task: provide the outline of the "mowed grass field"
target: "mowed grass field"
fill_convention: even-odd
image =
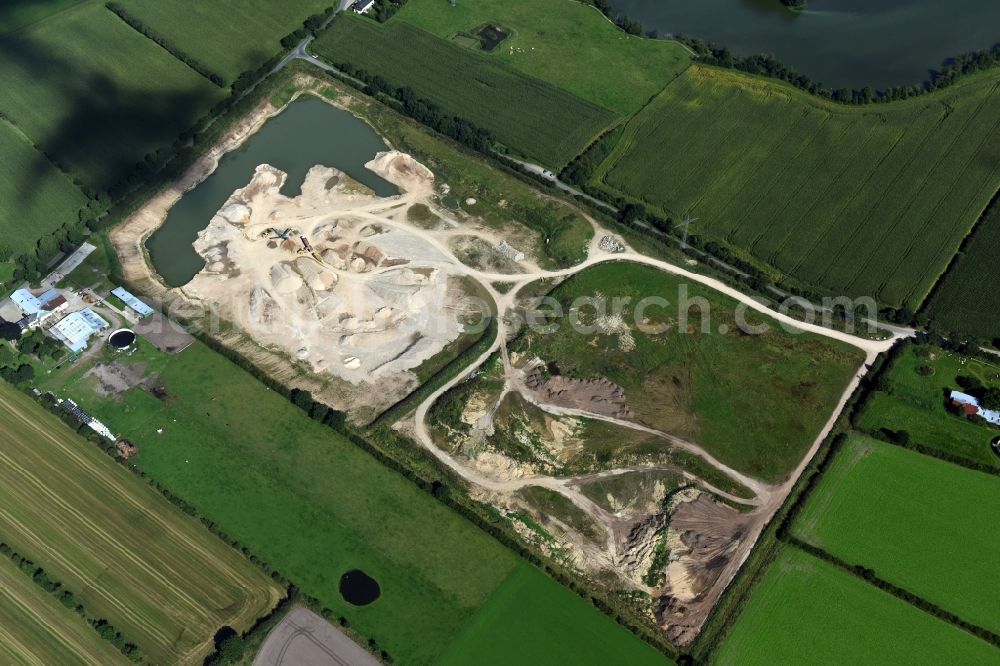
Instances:
[[[945,663],[980,664],[997,663],[1000,653],[995,647],[954,626],[940,620],[832,565],[793,547],[782,552],[754,588],[743,612],[715,654],[713,663],[721,665],[822,664],[876,663],[890,665]]]
[[[528,76],[498,60],[440,38],[403,22],[394,21],[387,25],[379,25],[370,20],[342,14],[313,44],[312,50],[334,64],[348,63],[357,69],[381,75],[394,87],[409,86],[421,97],[431,100],[448,114],[460,116],[493,133],[497,140],[515,152],[559,169],[617,119],[616,114],[542,80]]]
[[[735,72],[693,65],[629,122],[620,141],[594,177],[607,187],[679,216],[688,213],[699,218],[691,233],[726,241],[735,251],[811,287],[846,296],[872,295],[887,305],[920,305],[1000,184],[1000,74],[994,72],[971,77],[941,93],[890,104],[849,107],[818,100],[787,85]]]
[[[1000,512],[1000,478],[945,462],[856,434],[846,443],[792,527],[798,537],[850,563],[873,568],[878,576],[934,603],[968,621],[997,632],[1000,624],[996,601],[1000,596],[996,566],[1000,540],[995,518]]]
[[[996,202],[990,209],[980,223],[969,243],[936,290],[926,308],[926,314],[946,330],[975,337],[1000,347],[1000,291],[993,287],[1000,282],[1000,202]]]
[[[738,333],[734,301],[711,289],[647,266],[623,262],[596,265],[567,279],[551,293],[567,310],[577,297],[601,297],[611,304],[615,298],[629,299],[624,314],[636,347],[623,352],[619,336],[573,329],[567,316],[558,320],[555,333],[528,330],[516,345],[522,351],[556,363],[561,374],[584,379],[604,376],[624,388],[626,401],[639,421],[655,428],[698,443],[720,460],[741,471],[766,480],[777,480],[794,468],[832,414],[837,402],[864,358],[862,351],[817,335],[785,332],[774,321],[748,313],[746,323],[767,323],[771,330],[760,335]],[[632,307],[647,297],[666,298],[671,306],[652,305],[642,315],[650,325],[667,325],[666,333],[654,334],[640,331]],[[686,329],[679,329],[683,299],[691,303]],[[593,325],[593,306],[585,305],[580,318],[585,325]],[[708,313],[706,331],[700,311]]]
[[[132,15],[153,28],[183,52],[208,66],[230,83],[244,71],[255,69],[282,49],[278,40],[299,28],[307,17],[337,4],[332,0],[286,0],[282,2],[267,0],[214,0],[210,2],[191,3],[157,0],[120,0],[120,4]]]
[[[859,426],[870,431],[884,429],[908,431],[912,442],[976,462],[1000,468],[1000,459],[991,451],[990,442],[1000,434],[1000,430],[950,413],[946,407],[947,397],[951,390],[959,390],[958,377],[974,377],[985,385],[1000,385],[1000,360],[995,364],[963,357],[936,347],[927,345],[909,347],[895,362],[890,371],[888,390],[874,393],[860,415]],[[922,374],[920,368],[930,368],[931,374]]]
[[[4,432],[0,449],[0,539],[34,562],[74,594],[91,618],[106,618],[153,663],[174,663],[198,660],[211,651],[213,634],[225,624],[244,632],[272,608],[283,591],[256,566],[211,533],[196,520],[182,513],[142,480],[119,466],[92,444],[82,439],[30,398],[5,385],[0,385],[0,432]]]
[[[135,462],[152,477],[178,494],[305,592],[346,618],[362,636],[372,637],[400,663],[433,664],[451,642],[479,622],[476,615],[498,591],[512,599],[527,622],[541,626],[551,623],[549,606],[534,606],[537,599],[550,599],[577,619],[557,626],[566,648],[578,660],[587,654],[572,647],[594,635],[621,650],[642,652],[640,641],[545,575],[532,578],[531,590],[507,589],[509,575],[524,565],[521,559],[469,522],[341,436],[314,421],[221,356],[198,344],[169,357],[140,341],[140,350],[130,359],[168,392],[163,402],[138,386],[117,397],[100,395],[84,364],[50,380],[92,412],[131,438],[141,449]],[[367,607],[347,605],[337,590],[341,574],[359,567],[379,582],[383,596]],[[543,640],[531,646],[511,641],[497,659],[546,654]],[[106,353],[102,360],[110,364],[116,358]]]
[[[0,6],[0,34],[16,31],[50,16],[74,5],[94,0],[34,0],[30,2],[8,2]]]
[[[0,119],[0,155],[4,155],[0,167],[0,244],[8,246],[14,256],[34,250],[37,237],[56,230],[64,223],[76,221],[78,210],[86,204],[86,198],[68,177],[47,161],[16,128]]]
[[[635,113],[690,64],[691,60],[683,46],[673,41],[651,40],[629,35],[615,26],[596,8],[585,3],[562,0],[479,0],[456,4],[434,0],[410,0],[392,20],[406,22],[445,39],[454,40],[455,36],[474,35],[482,26],[493,25],[508,33],[507,39],[486,55],[528,75],[548,82],[626,117]]]
[[[123,179],[146,154],[169,144],[225,93],[153,42],[132,29],[99,2],[77,4],[14,33],[0,36],[0,112],[48,155],[69,170],[84,187],[99,191]],[[44,173],[45,161],[39,157],[18,165],[28,178],[34,173]]]
[[[28,574],[19,570],[10,558],[3,554],[0,558],[0,662],[7,664],[84,664],[121,665],[132,663],[108,641],[103,640],[83,619],[34,582]]]
[[[632,666],[673,663],[663,655],[599,613],[576,594],[558,585],[531,565],[523,564],[513,571],[500,589],[481,610],[436,663],[440,666],[465,666],[471,664],[486,666],[506,666],[510,664],[574,664],[582,666],[604,666],[608,664],[628,664]]]

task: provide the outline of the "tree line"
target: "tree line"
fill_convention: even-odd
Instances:
[[[115,14],[123,21],[138,32],[154,42],[197,73],[210,81],[219,88],[225,87],[225,80],[218,74],[193,57],[180,49],[168,39],[130,13],[119,2],[107,2],[105,7]]]
[[[95,618],[88,616],[87,611],[76,595],[34,562],[17,552],[8,543],[0,542],[0,554],[6,555],[23,573],[31,577],[32,581],[44,590],[55,597],[63,606],[71,610],[84,619],[103,639],[108,641],[133,662],[139,662],[142,658],[138,646],[124,637],[122,633],[106,620],[102,618]]]

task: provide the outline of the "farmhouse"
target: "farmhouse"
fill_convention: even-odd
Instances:
[[[977,398],[968,394],[958,391],[952,391],[950,397],[953,404],[962,410],[965,415],[970,416],[977,415],[992,424],[1000,426],[1000,412],[982,408]]]
[[[357,0],[353,6],[353,10],[358,14],[367,14],[371,10],[374,5],[375,0]]]
[[[40,296],[35,296],[25,289],[18,289],[11,295],[11,299],[21,310],[23,316],[17,323],[23,331],[40,325],[53,316],[65,310],[68,306],[67,299],[57,291],[53,290],[47,291]]]
[[[85,309],[69,314],[48,330],[52,335],[63,342],[72,352],[79,352],[85,349],[91,336],[98,334],[107,329],[111,325],[90,309]]]

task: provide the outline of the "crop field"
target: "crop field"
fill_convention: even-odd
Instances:
[[[100,3],[79,4],[15,33],[0,37],[0,112],[46,154],[69,170],[84,186],[98,191],[122,180],[147,153],[168,145],[225,93],[151,41],[128,26]],[[20,166],[24,174],[48,169],[40,156]]]
[[[875,393],[861,415],[859,426],[868,430],[886,429],[907,431],[912,442],[972,461],[1000,468],[1000,459],[991,451],[990,442],[1000,434],[1000,430],[984,424],[973,422],[951,413],[946,408],[946,392],[959,389],[958,377],[973,377],[985,385],[1000,384],[1000,362],[994,364],[976,360],[963,359],[960,355],[932,346],[916,346],[908,348],[895,362],[890,372],[888,390]]]
[[[36,238],[55,230],[64,223],[77,220],[77,210],[86,204],[86,199],[68,177],[49,163],[16,128],[0,119],[0,154],[3,158],[0,170],[0,244],[10,248],[13,256],[34,250]]]
[[[19,30],[75,5],[93,0],[37,0],[29,3],[15,2],[4,3],[0,8],[0,35]]]
[[[218,0],[202,3],[164,2],[160,0],[119,0],[129,13],[168,39],[172,45],[209,67],[230,83],[242,72],[255,69],[281,50],[280,39],[300,27],[307,17],[335,4],[329,0],[291,0],[278,3],[267,0]]]
[[[781,553],[753,590],[742,614],[716,653],[713,663],[721,665],[781,664],[802,663],[816,664],[875,663],[899,666],[918,663],[995,663],[999,654],[996,648],[959,628],[942,621],[834,566],[793,547]]]
[[[983,557],[1000,549],[1000,537],[995,528],[995,517],[1000,509],[1000,477],[971,470],[859,435],[849,439],[811,497],[792,529],[798,537],[848,562],[874,569],[877,575],[932,602],[973,623],[996,632],[1000,627],[996,606],[1000,585],[995,573],[995,558]]]
[[[30,573],[22,572],[5,554],[0,559],[0,662],[7,664],[27,664],[86,663],[115,665],[131,663],[109,642],[104,640],[79,616],[64,606],[51,594],[32,581]]]
[[[459,116],[493,133],[497,140],[517,153],[528,156],[554,168],[559,168],[570,160],[617,118],[614,113],[543,81],[525,75],[492,58],[457,45],[402,22],[381,26],[368,20],[351,16],[341,16],[314,42],[313,51],[334,63],[350,63],[353,67],[382,75],[393,87],[409,86],[421,97],[431,100],[447,113]]]
[[[891,104],[849,107],[815,99],[789,86],[729,71],[693,65],[629,122],[620,141],[594,177],[605,186],[678,216],[688,212],[699,219],[691,231],[707,238],[724,240],[734,251],[806,285],[839,295],[870,295],[889,305],[920,305],[1000,184],[1000,75],[993,73],[971,77],[942,93]]]
[[[664,656],[632,635],[625,629],[598,613],[576,594],[560,586],[530,565],[522,564],[510,574],[499,590],[477,614],[436,663],[440,666],[459,666],[470,664],[505,666],[512,663],[535,664],[573,663],[583,666],[599,666],[615,663],[637,666],[672,663]]]
[[[773,321],[749,314],[747,322],[768,324],[770,330],[759,335],[739,333],[734,316],[735,303],[717,292],[649,267],[623,262],[593,266],[560,284],[552,294],[565,308],[578,297],[626,298],[633,306],[647,296],[666,298],[670,307],[654,306],[643,312],[649,326],[666,325],[666,333],[648,333],[640,330],[629,307],[623,311],[635,348],[623,346],[622,333],[579,332],[569,327],[567,316],[559,319],[556,332],[548,334],[530,330],[516,343],[517,349],[556,363],[560,374],[578,378],[606,377],[624,389],[626,402],[641,423],[698,443],[722,461],[743,472],[767,480],[778,480],[796,465],[831,415],[843,391],[863,360],[861,351],[816,335],[785,332]],[[583,308],[581,322],[592,325],[591,306]],[[680,317],[685,311],[689,320],[681,330]],[[693,306],[686,312],[681,304],[686,297]]]
[[[487,55],[530,76],[543,80],[626,117],[635,113],[690,64],[690,57],[681,45],[673,41],[651,40],[629,35],[609,22],[595,7],[576,2],[525,0],[481,0],[456,4],[431,0],[412,0],[391,20],[407,22],[444,39],[456,40],[456,36],[473,34],[484,25],[494,25],[507,33],[508,37]]]
[[[935,292],[926,309],[926,314],[946,330],[975,337],[1000,346],[1000,293],[997,289],[984,286],[1000,284],[1000,202],[993,205],[979,225],[969,243]]]
[[[210,651],[214,634],[223,624],[244,631],[276,604],[282,590],[248,560],[171,504],[143,481],[120,467],[93,445],[83,440],[31,399],[5,385],[0,387],[0,432],[4,433],[0,464],[0,539],[45,569],[48,575],[74,594],[91,618],[106,618],[154,664],[199,659]]]

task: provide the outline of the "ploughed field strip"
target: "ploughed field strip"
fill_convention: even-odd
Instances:
[[[491,132],[499,142],[516,152],[557,168],[568,162],[617,118],[616,114],[543,81],[525,75],[488,56],[448,42],[405,23],[395,22],[382,26],[361,18],[341,16],[315,42],[312,49],[332,63],[344,64],[380,75],[393,87],[410,87],[418,96],[434,102],[445,113],[461,117]]]
[[[849,296],[872,295],[888,305],[920,305],[1000,183],[1000,74],[976,75],[943,92],[906,101],[852,108],[815,99],[786,85],[720,69],[692,66],[629,122],[619,142],[596,176],[608,188],[678,215],[689,213],[699,218],[692,232],[707,238],[724,239],[734,250],[812,287]]]
[[[824,561],[795,548],[787,548],[781,552],[764,576],[753,588],[744,610],[715,653],[712,662],[721,665],[761,665],[799,663],[838,665],[848,663],[912,664],[917,663],[996,663],[1000,652],[988,643],[913,606]]]
[[[1000,592],[1000,582],[995,575],[996,553],[1000,547],[1000,537],[995,528],[995,517],[1000,510],[1000,480],[996,476],[968,469],[861,436],[853,436],[840,452],[793,527],[795,535],[846,561],[873,569],[879,577],[914,593],[976,625],[1000,633],[996,602]]]
[[[46,591],[32,580],[32,572],[21,571],[7,555],[0,553],[0,662],[7,664],[15,663],[42,664],[68,663],[114,665],[131,663],[109,641],[105,641],[77,614],[60,603],[55,596]]]
[[[75,596],[90,617],[107,619],[153,663],[169,663],[200,659],[212,649],[211,636],[224,624],[243,632],[273,607],[282,591],[262,571],[203,527],[198,521],[183,514],[142,480],[123,469],[26,396],[9,387],[0,387],[0,429],[5,435],[0,456],[0,539],[41,567]]]
[[[125,179],[146,154],[168,145],[225,93],[146,37],[131,28],[100,3],[82,3],[0,39],[0,112],[52,160],[88,190],[100,191]],[[40,156],[20,165],[27,174],[43,168],[46,163]]]

